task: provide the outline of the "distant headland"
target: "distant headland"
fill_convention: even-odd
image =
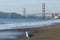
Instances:
[[[26,18],[30,18],[34,19],[35,18],[40,18],[36,16],[30,16],[26,17],[23,15],[19,14],[15,12],[9,13],[4,12],[0,12],[0,18],[9,19],[19,19]]]

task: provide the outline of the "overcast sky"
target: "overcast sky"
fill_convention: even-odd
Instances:
[[[60,0],[0,0],[0,11],[7,12],[17,12],[22,14],[23,8],[26,8],[27,13],[41,13],[42,11],[42,3],[44,3],[45,1],[46,5],[46,12],[50,13],[55,12],[53,13],[58,12],[60,12]]]

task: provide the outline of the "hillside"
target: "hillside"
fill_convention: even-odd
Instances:
[[[17,13],[10,13],[0,12],[0,18],[5,18],[16,19],[23,18],[23,16]]]

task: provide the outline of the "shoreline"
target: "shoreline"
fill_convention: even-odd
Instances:
[[[52,26],[52,30],[54,28],[58,28],[60,26],[60,23],[55,25],[43,26],[37,27],[25,28],[20,28],[15,30],[39,30],[44,29],[45,30],[46,29],[50,29]],[[58,27],[56,27],[57,25]]]
[[[52,26],[47,26],[41,27],[29,28],[26,30],[35,30],[37,32],[33,33],[34,36],[29,39],[32,40],[56,40],[60,39],[60,25],[54,25]],[[17,38],[13,40],[27,40],[27,38],[25,37],[18,38],[20,37]],[[18,28],[18,30],[19,30],[19,29]]]

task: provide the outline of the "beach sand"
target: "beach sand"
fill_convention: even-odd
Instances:
[[[33,35],[35,36],[30,37],[29,40],[60,40],[60,25],[56,25],[52,26],[46,26],[42,27],[30,28],[26,29],[29,30],[36,30],[36,31]],[[23,37],[21,38],[17,38],[13,40],[28,40],[28,38],[27,37]]]

